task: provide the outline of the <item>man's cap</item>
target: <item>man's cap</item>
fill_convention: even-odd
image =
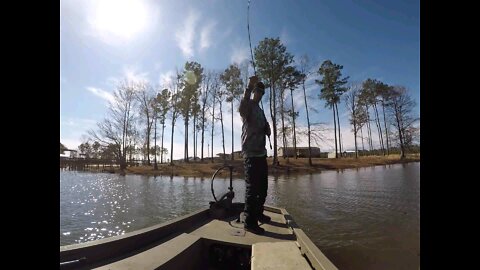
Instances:
[[[257,87],[263,89],[261,90],[265,90],[265,86],[262,82],[258,82],[257,85]]]
[[[254,91],[258,91],[262,93],[263,95],[265,92],[265,86],[262,82],[258,82],[256,85],[256,86],[254,90]]]

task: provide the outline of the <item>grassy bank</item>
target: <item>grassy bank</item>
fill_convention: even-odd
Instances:
[[[279,158],[280,165],[276,166],[272,166],[272,158],[267,158],[270,175],[290,173],[293,174],[308,174],[328,170],[334,170],[354,168],[401,163],[416,162],[420,161],[420,155],[407,155],[407,159],[400,160],[399,155],[392,155],[388,156],[374,156],[354,158],[340,158],[336,159],[312,158],[313,166],[309,166],[307,158],[289,159]],[[168,164],[158,164],[158,170],[154,170],[153,166],[139,166],[129,167],[125,170],[125,174],[156,175],[190,176],[205,177],[211,177],[215,171],[223,165],[223,161],[216,161],[213,163],[210,161],[192,162],[187,163],[181,162],[175,162],[173,166]],[[237,177],[244,176],[243,159],[238,159],[233,161],[227,160],[227,164],[232,164],[234,167],[233,174]],[[219,175],[228,175],[228,170],[222,170]],[[115,169],[115,173],[120,173],[119,169]]]

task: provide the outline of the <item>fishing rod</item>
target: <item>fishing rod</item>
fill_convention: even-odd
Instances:
[[[252,62],[253,67],[255,76],[256,76],[256,71],[254,59],[253,54],[251,43],[250,33],[249,20],[249,14],[250,0],[248,0],[247,13],[247,27],[249,42],[250,49]]]
[[[254,70],[254,74],[256,77],[256,70],[254,58],[251,43],[250,31],[249,22],[249,14],[250,0],[248,0],[247,11],[247,27],[249,43],[250,50],[253,68]],[[272,148],[271,142],[270,138],[270,135],[268,135],[269,142],[270,148],[271,150]],[[264,110],[263,103],[262,99],[261,101],[260,99],[261,103],[262,110]]]

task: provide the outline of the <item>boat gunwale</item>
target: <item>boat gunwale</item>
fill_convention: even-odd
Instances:
[[[333,270],[339,270],[323,253],[312,241],[304,231],[297,224],[294,219],[284,208],[280,208],[283,216],[287,224],[292,230],[297,239],[296,242],[299,247],[301,254],[305,256],[308,260],[311,265],[314,269]]]

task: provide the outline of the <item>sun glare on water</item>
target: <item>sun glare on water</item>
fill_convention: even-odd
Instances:
[[[125,39],[129,39],[144,29],[147,25],[148,16],[147,12],[147,8],[144,2],[140,0],[101,0],[95,3],[93,11],[93,17],[91,22],[94,28],[103,35],[112,35],[115,37]]]

